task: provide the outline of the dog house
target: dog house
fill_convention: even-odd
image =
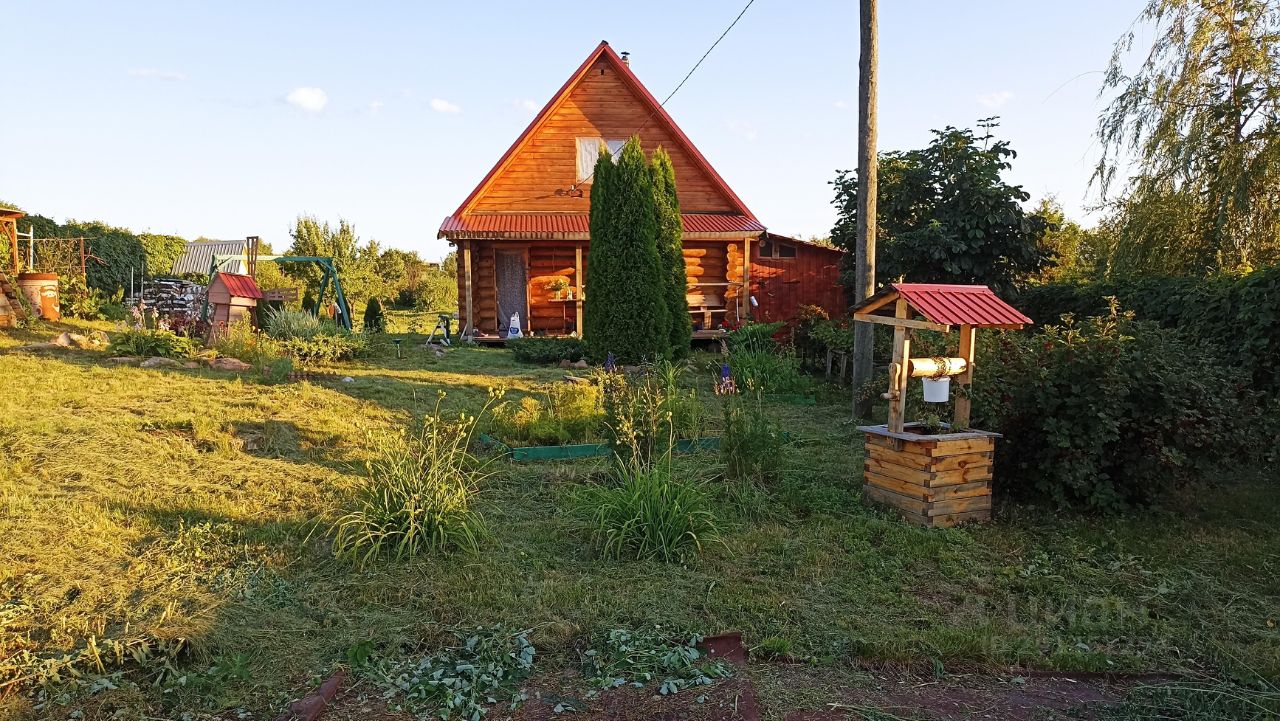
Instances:
[[[990,520],[992,506],[991,483],[997,433],[969,428],[971,403],[968,391],[974,372],[976,332],[979,328],[1019,329],[1033,321],[996,296],[987,286],[898,283],[860,303],[853,310],[855,320],[891,326],[894,330],[889,389],[882,397],[889,401],[887,424],[859,427],[865,438],[864,493],[867,498],[893,507],[909,520],[931,527],[951,526],[961,522]],[[927,391],[926,401],[954,400],[954,421],[937,429],[927,428],[923,423],[905,423],[907,387],[912,377],[936,384]],[[911,358],[912,334],[923,329],[948,333],[958,326],[958,357]]]
[[[221,272],[213,274],[208,290],[208,302],[212,310],[209,320],[214,326],[227,325],[247,316],[252,323],[254,310],[264,296],[252,276]]]

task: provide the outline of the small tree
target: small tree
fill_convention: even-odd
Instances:
[[[653,154],[651,168],[656,210],[656,219],[658,230],[657,247],[666,285],[666,303],[670,320],[670,345],[673,356],[679,358],[687,356],[690,350],[692,337],[692,320],[689,313],[687,298],[688,285],[682,243],[683,230],[675,177],[675,172],[669,156],[660,146]]]
[[[386,331],[386,320],[380,300],[376,296],[369,299],[364,313],[363,322],[363,328],[365,332],[376,333],[381,333]]]
[[[638,138],[633,136],[625,145],[616,164],[604,146],[594,169],[590,201],[590,261],[587,268],[584,330],[588,356],[599,363],[611,352],[619,361],[637,362],[670,356],[670,319],[666,301],[665,284],[657,246],[658,231],[651,174]]]

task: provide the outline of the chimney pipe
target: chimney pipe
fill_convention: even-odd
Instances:
[[[629,59],[630,53],[627,51],[622,51],[620,54],[623,63],[628,66],[630,65],[630,57]]]

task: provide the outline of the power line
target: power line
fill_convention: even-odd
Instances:
[[[712,52],[736,25],[756,0],[749,0],[734,19],[704,53],[667,97],[658,104],[658,108],[663,108],[674,97]],[[640,132],[657,113],[657,109],[653,109],[639,126],[627,136],[631,137]],[[581,181],[574,183],[571,187],[575,189],[591,180],[594,174],[594,168],[592,173]]]

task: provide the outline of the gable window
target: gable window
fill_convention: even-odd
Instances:
[[[612,139],[606,140],[599,137],[577,137],[576,141],[577,153],[577,166],[576,183],[588,182],[593,173],[602,143],[606,145],[616,163],[616,161],[625,143],[625,139]]]
[[[796,258],[796,249],[795,245],[771,240],[760,241],[759,248],[759,256],[762,258]]]

